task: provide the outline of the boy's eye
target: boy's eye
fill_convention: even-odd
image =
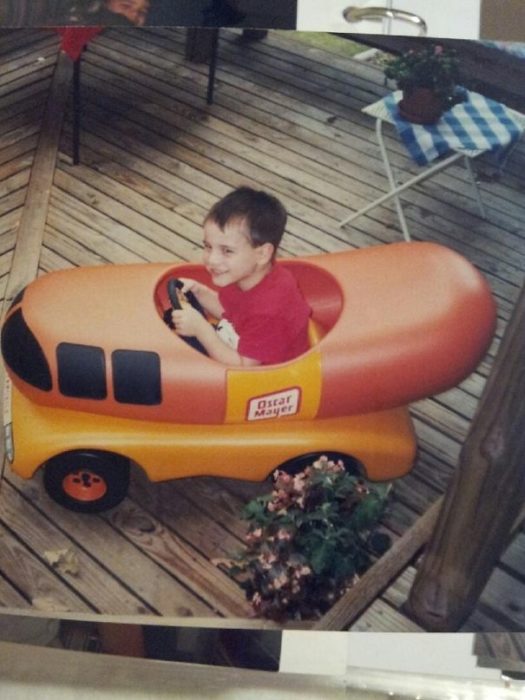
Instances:
[[[223,250],[224,254],[233,254],[234,252],[234,250],[230,248],[226,248]]]

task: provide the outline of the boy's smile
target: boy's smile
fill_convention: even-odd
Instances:
[[[271,267],[271,261],[273,253],[273,246],[268,243],[255,247],[251,243],[242,220],[238,219],[227,223],[222,231],[213,220],[207,220],[204,225],[204,246],[203,261],[212,278],[213,284],[219,287],[224,287],[231,284],[237,284],[244,292],[252,288],[262,280]]]

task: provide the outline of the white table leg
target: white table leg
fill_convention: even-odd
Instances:
[[[396,193],[397,187],[388,156],[388,153],[384,141],[382,131],[382,119],[376,119],[376,134],[378,141],[383,162],[389,183],[391,192]],[[394,194],[393,198],[394,200],[402,232],[406,242],[411,240],[401,202],[397,194]]]
[[[467,170],[473,187],[474,195],[478,204],[478,207],[482,218],[486,218],[486,213],[485,209],[474,171],[473,170],[471,161],[470,157],[465,155],[464,160],[465,166]]]
[[[382,198],[376,200],[362,209],[346,218],[339,223],[340,227],[366,213],[382,203],[390,199],[394,199],[397,212],[400,224],[405,240],[409,241],[411,240],[400,199],[397,195],[400,190],[396,185],[395,179],[392,171],[382,133],[382,119],[376,118],[376,135],[378,142],[384,166],[390,187],[390,191]]]
[[[348,216],[339,223],[339,227],[341,227],[391,199],[395,200],[398,215],[405,240],[409,241],[411,240],[404,215],[398,195],[402,192],[432,176],[434,174],[444,169],[457,160],[464,157],[464,154],[456,152],[427,169],[418,175],[411,178],[402,184],[396,186],[385,146],[382,138],[381,127],[381,119],[377,119],[376,124],[376,129],[388,179],[391,188],[389,192],[380,197],[356,212]]]

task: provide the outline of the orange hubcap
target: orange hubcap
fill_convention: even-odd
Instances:
[[[107,485],[105,481],[102,477],[88,469],[79,469],[65,477],[63,481],[63,488],[65,493],[72,498],[78,501],[86,502],[99,500],[107,493]]]

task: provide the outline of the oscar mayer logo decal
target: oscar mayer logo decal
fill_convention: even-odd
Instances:
[[[291,387],[278,392],[266,394],[251,398],[247,404],[247,420],[252,421],[293,415],[299,412],[301,400],[301,389],[298,387]]]

